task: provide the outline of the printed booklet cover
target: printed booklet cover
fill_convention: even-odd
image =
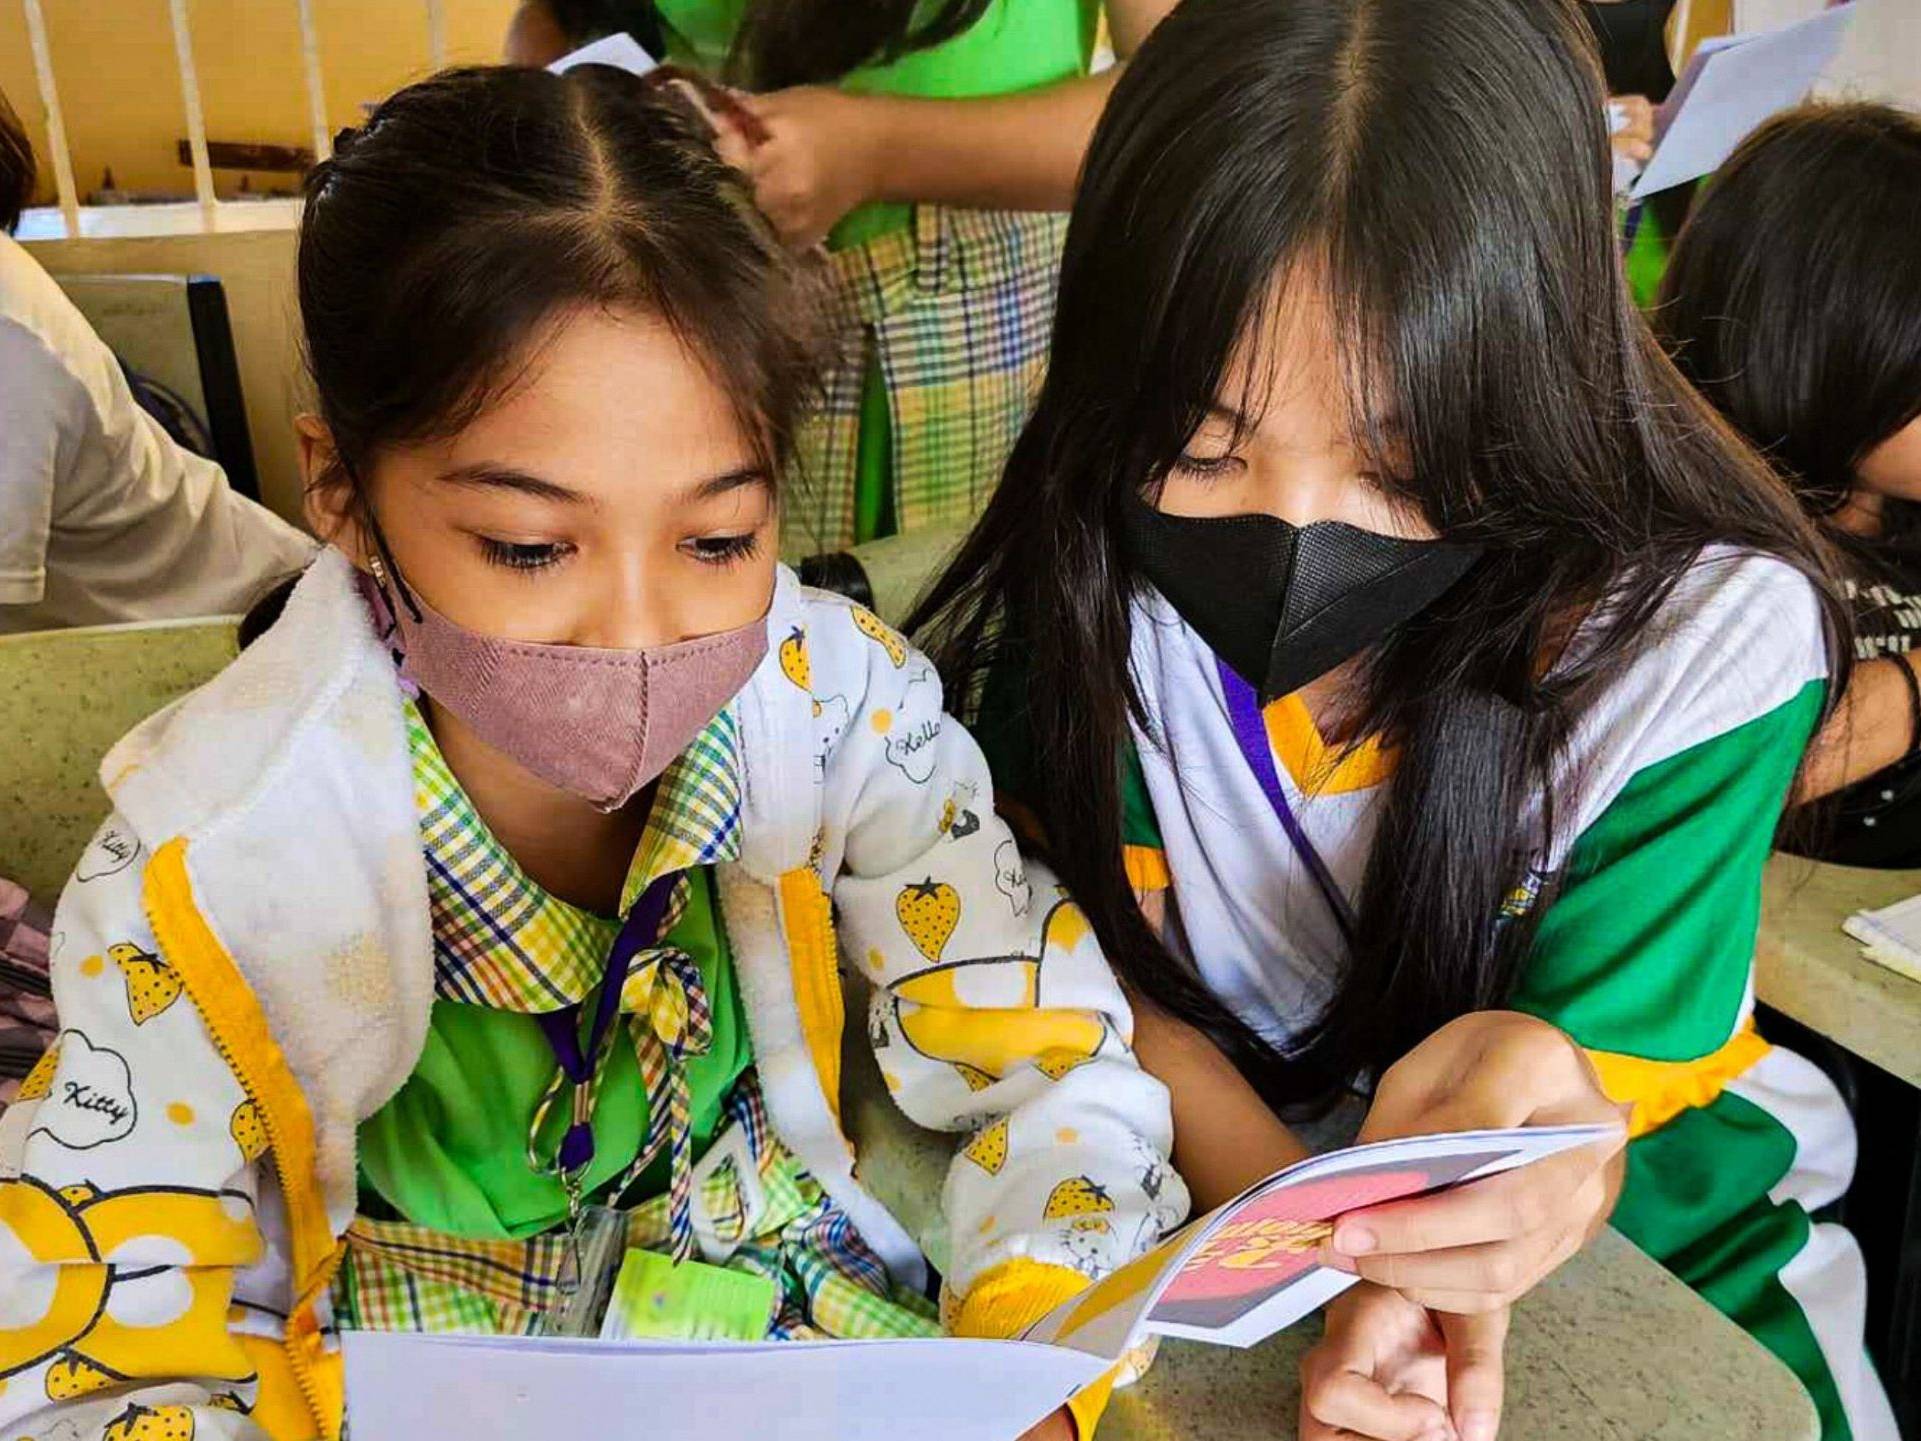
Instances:
[[[353,1441],[510,1441],[547,1436],[561,1426],[582,1435],[644,1430],[650,1441],[707,1441],[714,1436],[778,1434],[786,1441],[894,1441],[938,1421],[943,1441],[1010,1441],[1151,1337],[1162,1336],[1240,1347],[1256,1344],[1322,1306],[1355,1281],[1315,1261],[1336,1217],[1353,1210],[1462,1184],[1609,1137],[1606,1127],[1561,1127],[1459,1133],[1386,1141],[1315,1156],[1264,1179],[1007,1341],[931,1340],[784,1342],[461,1337],[359,1332],[345,1336],[348,1415]]]

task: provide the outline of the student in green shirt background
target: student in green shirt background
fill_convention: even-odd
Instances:
[[[895,532],[970,517],[986,502],[1040,383],[1051,326],[1055,275],[1076,173],[1115,72],[1089,73],[1104,11],[1111,46],[1122,64],[1174,0],[887,0],[853,7],[842,0],[585,0],[525,0],[508,38],[508,60],[542,65],[597,36],[625,29],[656,55],[747,91],[742,103],[766,131],[755,143],[723,118],[721,153],[751,176],[759,205],[793,246],[826,245],[841,344],[825,379],[825,400],[804,437],[784,519],[783,552],[792,557],[833,550]]]

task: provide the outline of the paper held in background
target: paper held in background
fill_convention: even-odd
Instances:
[[[629,35],[623,32],[607,36],[572,51],[546,66],[551,73],[561,74],[579,65],[592,64],[606,65],[625,70],[636,75],[645,75],[657,67],[658,62]]]
[[[1718,37],[1701,43],[1658,115],[1656,150],[1628,192],[1635,201],[1706,175],[1720,166],[1747,135],[1772,115],[1803,100],[1838,53],[1854,10],[1853,4],[1838,4],[1798,23],[1769,32]]]

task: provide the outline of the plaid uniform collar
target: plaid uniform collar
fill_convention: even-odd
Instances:
[[[436,994],[445,999],[534,1014],[557,1010],[583,1000],[598,983],[619,925],[552,896],[530,878],[492,834],[447,765],[414,700],[405,701],[405,718],[426,864],[434,947]],[[662,875],[739,858],[740,847],[741,776],[738,723],[731,706],[721,711],[661,776],[646,825],[622,887],[621,913],[624,917],[648,886]]]

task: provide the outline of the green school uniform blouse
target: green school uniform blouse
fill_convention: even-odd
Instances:
[[[619,926],[541,891],[497,841],[454,779],[418,712],[408,706],[408,725],[428,863],[435,932],[436,997],[421,1058],[400,1091],[358,1130],[363,1208],[468,1239],[526,1239],[564,1223],[568,1204],[559,1180],[529,1165],[529,1124],[555,1073],[555,1056],[535,1017],[562,996],[590,999]],[[683,909],[662,940],[687,952],[698,970],[712,1017],[712,1044],[685,1060],[694,1154],[701,1154],[725,1122],[724,1101],[752,1060],[750,1039],[708,867],[691,869]],[[635,862],[636,875],[672,869],[653,862],[713,850],[736,810],[706,803],[718,747],[705,735],[663,777]],[[591,1197],[621,1176],[639,1154],[648,1133],[650,1104],[634,1046],[618,1033],[607,1053],[592,1119],[596,1154],[583,1179],[583,1193]],[[665,1191],[668,1159],[664,1148],[627,1197],[630,1203]],[[541,1130],[544,1154],[552,1154],[567,1123],[565,1104],[553,1106]],[[712,726],[731,733],[731,716],[724,713]],[[630,875],[628,902],[639,889]]]
[[[1100,14],[1100,0],[992,0],[976,24],[946,42],[884,63],[865,66],[841,78],[838,87],[852,94],[952,99],[1007,95],[1041,87],[1088,73]],[[749,0],[657,0],[669,60],[715,75],[722,73]],[[832,249],[849,249],[911,222],[912,204],[887,202],[862,206],[837,225],[829,242]]]

